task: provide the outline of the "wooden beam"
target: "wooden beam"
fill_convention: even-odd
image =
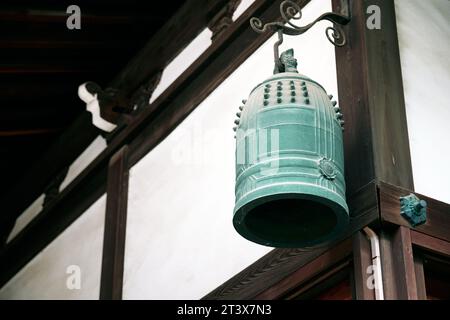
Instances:
[[[67,49],[80,51],[80,49],[85,49],[87,58],[92,52],[86,50],[103,50],[104,53],[107,50],[115,50],[115,51],[123,49],[124,43],[126,43],[126,39],[122,39],[122,41],[102,40],[78,40],[56,39],[49,40],[48,38],[42,39],[38,39],[34,38],[18,38],[6,40],[1,40],[0,45],[0,49],[37,49],[41,50],[54,49]],[[68,56],[71,52],[67,52]]]
[[[394,264],[398,298],[402,299],[413,300],[418,299],[417,290],[417,285],[415,275],[413,254],[411,241],[410,230],[402,226],[400,226],[395,233],[392,244],[394,259],[396,263]]]
[[[202,0],[191,0],[183,5],[160,30],[160,31],[151,38],[147,44],[128,64],[115,78],[112,82],[111,86],[122,90],[128,92],[134,91],[143,82],[164,69],[179,52],[197,35],[206,27],[209,21],[225,4],[227,0],[214,0],[206,2]]]
[[[347,38],[347,44],[343,47],[336,48],[336,58],[339,100],[345,119],[344,142],[347,193],[353,192],[374,179],[381,180],[413,190],[413,184],[409,145],[398,43],[394,6],[394,0],[354,0],[350,2],[351,22],[344,28]],[[366,10],[369,5],[376,5],[380,7],[382,14],[382,28],[378,30],[369,30],[366,25]],[[333,11],[340,11],[344,0],[333,0]]]
[[[93,203],[106,192],[105,183],[107,173],[106,166],[102,167],[95,171],[84,172],[79,176],[58,195],[58,198],[51,202],[18,234],[4,247],[0,251],[0,288],[34,257],[90,207]],[[81,185],[80,180],[88,181]],[[2,228],[5,224],[1,223]]]
[[[402,226],[389,230],[384,229],[381,234],[380,241],[381,260],[383,276],[384,295],[386,300],[418,300],[418,295],[417,284],[415,275],[414,262],[411,240],[410,231],[408,228]]]
[[[254,298],[257,300],[272,300],[279,299],[288,294],[293,290],[299,287],[307,281],[330,268],[347,257],[351,256],[352,248],[352,243],[351,238],[348,238],[332,247],[329,247],[327,251],[326,251],[315,259],[304,265],[274,285],[260,293]]]
[[[25,168],[23,174],[9,190],[1,197],[2,209],[2,213],[0,216],[0,240],[4,240],[0,247],[5,242],[11,227],[6,227],[14,224],[15,219],[39,196],[55,176],[66,167],[70,165],[75,158],[98,136],[99,132],[91,123],[91,115],[88,113],[84,113],[64,132],[58,138],[43,156],[36,160],[29,168]],[[87,199],[92,199],[88,196]]]
[[[70,14],[69,14],[64,10],[59,11],[55,10],[40,10],[24,12],[23,10],[9,10],[0,12],[0,21],[5,22],[32,23],[38,24],[39,23],[45,24],[49,23],[60,24],[64,26]],[[135,23],[144,22],[150,19],[161,18],[157,15],[152,16],[150,15],[143,15],[139,16],[133,15],[100,15],[87,12],[83,13],[83,8],[81,6],[83,27],[87,26],[100,25],[106,27],[110,25],[127,25]],[[64,4],[62,7],[65,9]]]
[[[418,300],[427,300],[426,287],[424,272],[423,265],[423,260],[421,256],[416,253],[414,253],[414,270],[416,278],[417,290],[417,296]]]
[[[287,300],[352,300],[353,296],[351,285],[351,256],[348,256],[330,268],[310,279],[305,283],[291,292],[287,295],[280,299]]]
[[[122,300],[122,292],[124,265],[126,229],[127,211],[128,187],[129,172],[128,169],[128,147],[124,146],[111,158],[108,169],[107,192],[107,198],[105,218],[103,249],[102,271],[101,276],[100,300]]]
[[[32,129],[4,130],[0,130],[0,137],[9,137],[24,136],[49,134],[61,131],[61,129],[59,128],[43,128],[41,129]]]
[[[417,231],[411,229],[411,240],[414,246],[433,253],[450,258],[450,242],[439,239]]]
[[[362,231],[360,231],[354,234],[352,241],[353,247],[353,261],[354,279],[354,283],[355,299],[360,300],[375,300],[375,290],[368,287],[368,278],[370,275],[367,271],[369,267],[373,264],[372,257],[370,242]]]
[[[0,66],[0,75],[5,74],[69,74],[81,74],[97,72],[102,70],[101,66],[96,64],[95,65],[87,66],[84,64],[78,67],[68,66],[65,64],[57,65],[53,64],[43,65],[33,64],[28,64],[6,65]]]
[[[385,223],[390,223],[403,226],[439,239],[450,241],[450,204],[445,203],[423,195],[415,193],[410,190],[391,185],[380,181],[379,186],[381,220]],[[413,228],[406,219],[403,218],[400,213],[400,204],[399,197],[411,194],[409,193],[414,193],[421,199],[425,200],[427,203],[427,218],[426,223]]]
[[[197,61],[194,65],[187,69],[152,105],[147,108],[126,127],[116,134],[108,146],[54,201],[54,205],[45,208],[28,228],[23,229],[27,236],[18,237],[0,251],[0,274],[0,286],[12,276],[83,212],[80,208],[86,208],[101,196],[106,188],[106,177],[107,167],[110,157],[125,144],[130,144],[129,166],[133,165],[170,133],[176,124],[180,122],[255,50],[268,38],[271,34],[257,34],[249,26],[249,19],[255,15],[268,20],[279,19],[279,0],[272,3],[262,0],[256,0],[251,7],[244,12],[234,25],[222,33]],[[31,195],[43,191],[35,185],[26,192],[28,201],[16,201],[23,197],[22,188],[34,179],[34,175],[44,175],[38,179],[39,184],[44,184],[44,177],[53,177],[41,169],[55,162],[54,158],[68,155],[60,148],[57,152],[49,152],[46,157],[48,164],[41,163],[41,168],[33,170],[24,176],[24,182],[17,184],[8,196],[2,198],[7,209],[0,219],[5,219],[4,228],[10,230],[11,219],[15,219],[23,210],[20,206],[25,206],[35,199]],[[94,138],[85,136],[79,125],[78,130],[71,133],[72,137],[76,134],[76,138]],[[117,84],[130,79],[132,71],[128,70]],[[154,64],[152,57],[144,55],[145,59],[141,57],[139,61]],[[68,139],[64,144],[78,146]],[[301,5],[305,5],[310,0],[300,0]],[[174,42],[172,38],[165,37],[165,41]],[[357,221],[365,221],[366,215]],[[37,237],[40,241],[32,241],[33,237]],[[174,56],[176,52],[170,52],[169,55]],[[52,224],[52,228],[48,228],[47,224]],[[92,130],[89,118],[88,124]],[[57,210],[64,207],[64,211]]]
[[[23,178],[18,180],[16,184],[0,200],[3,206],[0,218],[0,246],[4,244],[16,218],[40,195],[48,183],[65,167],[71,164],[76,158],[99,134],[99,130],[92,125],[90,114],[86,112],[79,116],[42,157],[36,161],[34,165],[24,173]],[[203,5],[203,0],[187,1],[180,9],[149,42],[146,48],[138,54],[131,64],[123,70],[110,85],[122,90],[124,94],[131,95],[136,87],[147,78],[151,78],[156,70],[162,71],[167,64],[207,25],[208,15],[218,11],[222,0],[209,1],[207,6]],[[107,166],[108,158],[124,144],[126,139],[121,139],[119,143],[108,149],[96,163],[86,170],[106,171],[98,165]],[[139,79],[133,77],[133,72],[139,73]],[[49,234],[49,239],[57,235]],[[92,172],[83,176],[90,177]],[[90,201],[91,197],[87,197],[85,201]],[[167,36],[174,34],[178,36]]]

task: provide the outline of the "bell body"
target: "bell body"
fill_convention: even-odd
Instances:
[[[344,164],[342,130],[342,115],[320,84],[303,75],[293,72],[283,72],[274,75],[253,89],[237,120],[236,141],[236,185],[235,189],[236,201],[234,211],[233,223],[236,230],[247,239],[260,244],[276,247],[312,247],[333,240],[348,225],[348,209],[345,198]]]

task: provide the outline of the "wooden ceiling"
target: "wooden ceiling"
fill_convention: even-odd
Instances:
[[[113,78],[178,9],[184,1],[172,1],[164,3],[164,7],[156,6],[154,1],[130,0],[80,0],[74,1],[52,0],[2,0],[0,7],[0,178],[0,191],[2,195],[20,177],[24,170],[45,152],[58,137],[85,109],[85,104],[77,97],[77,89],[80,84],[89,80],[99,83],[102,87],[106,87]],[[70,30],[66,27],[67,7],[74,4],[81,8],[81,30]]]

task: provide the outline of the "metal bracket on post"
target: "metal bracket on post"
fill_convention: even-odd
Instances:
[[[282,34],[291,35],[300,35],[306,32],[318,22],[320,21],[327,20],[335,24],[331,27],[327,27],[325,32],[328,39],[334,46],[344,46],[346,43],[345,35],[340,26],[348,24],[351,19],[348,0],[342,0],[342,6],[341,13],[329,12],[323,14],[312,22],[304,26],[298,26],[291,20],[300,20],[302,16],[301,7],[296,3],[289,0],[285,0],[280,5],[281,21],[270,22],[265,24],[257,17],[252,17],[250,20],[250,24],[253,30],[259,33],[262,33],[270,30],[278,32],[280,38],[279,42],[282,43]]]
[[[252,17],[250,20],[250,24],[253,30],[259,33],[263,33],[269,30],[271,30],[278,33],[278,40],[274,45],[274,57],[275,67],[274,74],[281,72],[282,67],[279,56],[279,47],[283,42],[283,34],[290,35],[300,35],[306,32],[315,25],[319,21],[327,20],[334,23],[334,25],[326,28],[325,33],[329,41],[334,45],[338,47],[344,46],[346,43],[346,38],[344,33],[340,26],[348,24],[351,19],[348,0],[342,0],[341,13],[328,12],[323,14],[307,25],[303,26],[296,25],[292,20],[300,20],[302,16],[301,7],[296,3],[289,0],[285,0],[280,5],[281,21],[270,22],[265,24],[257,17]]]

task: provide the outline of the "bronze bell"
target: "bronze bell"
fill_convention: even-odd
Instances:
[[[308,77],[297,72],[297,62],[291,49],[282,53],[273,75],[255,87],[237,115],[236,125],[236,183],[235,192],[236,198],[233,222],[235,229],[244,237],[251,241],[264,245],[276,247],[311,247],[331,241],[345,229],[348,223],[348,209],[345,198],[343,139],[343,116],[336,104],[321,85]]]

